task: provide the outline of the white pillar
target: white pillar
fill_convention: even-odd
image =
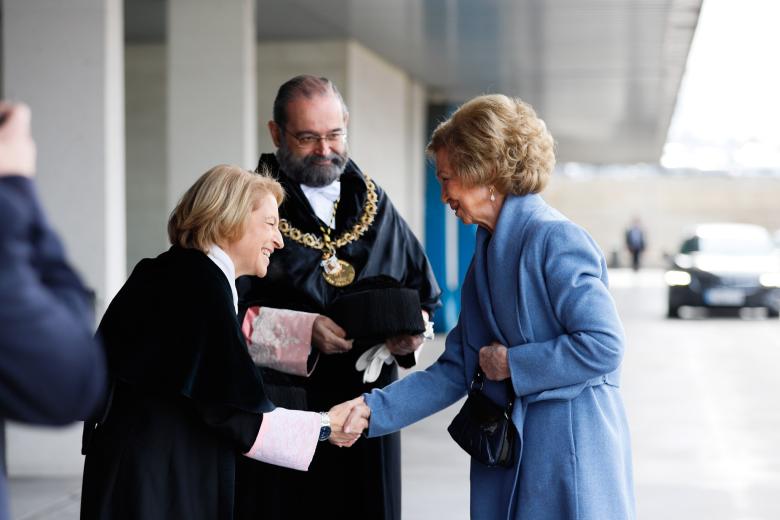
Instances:
[[[38,187],[51,222],[64,238],[70,259],[96,294],[97,312],[101,313],[125,279],[124,117],[123,40],[123,13],[121,0],[4,0],[2,17],[3,89],[5,98],[24,101],[31,105],[33,132],[38,148]],[[79,452],[79,428],[55,433],[9,427],[7,452],[10,471],[15,474],[79,474],[82,462]]]
[[[422,154],[425,144],[423,134],[425,98],[424,90],[403,71],[357,42],[349,42],[347,49],[347,94],[345,99],[350,111],[349,134],[350,153],[363,172],[375,179],[388,194],[401,215],[405,218],[419,238],[422,232],[423,188],[425,167]]]
[[[168,207],[172,208],[186,189],[207,169],[219,163],[229,163],[253,169],[257,161],[255,8],[253,0],[168,0]]]
[[[123,29],[121,0],[5,0],[3,8],[3,32],[4,92],[7,98],[26,101],[32,108],[34,136],[38,147],[38,184],[51,221],[64,237],[70,256],[90,286],[96,291],[98,311],[102,311],[124,281],[125,273],[124,128]]]

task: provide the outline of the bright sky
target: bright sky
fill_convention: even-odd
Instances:
[[[704,0],[675,112],[661,162],[665,167],[738,172],[760,169],[770,169],[780,172],[780,48],[780,0]]]

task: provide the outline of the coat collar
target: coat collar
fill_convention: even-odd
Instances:
[[[478,228],[474,258],[473,273],[475,285],[475,294],[487,333],[506,346],[522,344],[526,342],[518,320],[520,269],[520,258],[526,225],[533,214],[547,205],[538,194],[521,196],[508,195],[502,208],[493,234],[483,228]]]
[[[235,284],[236,276],[234,263],[230,257],[222,248],[215,244],[212,244],[206,256],[217,265],[225,276],[230,287],[232,295],[234,308],[237,314],[238,310],[238,298]]]

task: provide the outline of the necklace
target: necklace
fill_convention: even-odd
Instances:
[[[322,238],[325,246],[322,260],[320,263],[323,270],[322,275],[327,282],[337,287],[342,287],[348,285],[354,280],[355,274],[354,266],[345,261],[337,258],[336,253],[331,240],[331,228],[335,229],[335,219],[340,197],[334,203],[330,224],[319,227],[323,234]]]
[[[331,236],[331,226],[320,227],[323,236],[319,237],[311,233],[304,233],[299,229],[291,225],[287,219],[280,219],[279,229],[286,238],[310,248],[322,251],[322,260],[320,264],[323,270],[322,275],[326,282],[337,287],[341,287],[351,284],[355,277],[355,268],[347,262],[336,257],[336,250],[359,239],[373,223],[377,212],[377,201],[376,186],[369,177],[365,176],[367,188],[366,200],[359,221],[350,229],[345,231],[334,240]],[[335,217],[339,200],[334,203],[333,213],[331,218],[335,228]]]

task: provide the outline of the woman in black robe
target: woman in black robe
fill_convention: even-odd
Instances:
[[[81,519],[232,519],[236,458],[240,455],[300,470],[307,470],[318,441],[328,437],[332,444],[349,447],[357,437],[340,431],[350,407],[333,407],[327,414],[279,409],[267,399],[261,378],[250,357],[237,318],[236,277],[247,274],[265,276],[272,251],[284,247],[278,228],[278,206],[284,196],[281,186],[269,177],[224,164],[208,171],[185,194],[172,213],[167,227],[172,248],[153,259],[142,259],[108,308],[97,332],[104,343],[113,385],[102,416],[86,423],[83,450],[86,455],[82,495]]]

